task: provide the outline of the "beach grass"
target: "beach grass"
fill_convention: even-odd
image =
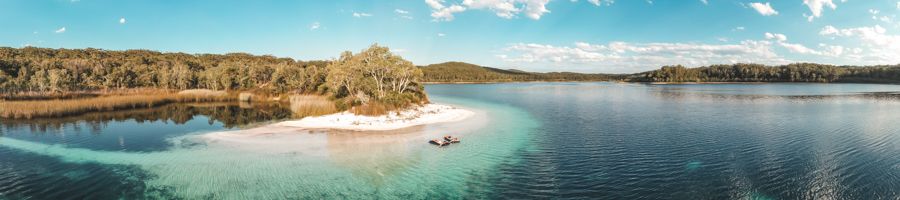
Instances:
[[[315,95],[291,95],[290,98],[290,108],[293,113],[295,118],[300,118],[310,116],[316,116],[329,114],[336,113],[339,111],[337,107],[334,102],[323,96]]]

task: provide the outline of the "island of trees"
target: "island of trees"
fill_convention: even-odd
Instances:
[[[0,104],[0,116],[9,118],[41,116],[41,112],[47,112],[54,116],[98,110],[110,110],[124,107],[153,106],[175,101],[236,101],[240,93],[252,95],[263,100],[287,100],[289,95],[313,95],[328,99],[339,110],[353,110],[357,112],[374,114],[415,104],[427,102],[423,87],[419,82],[423,73],[410,62],[390,52],[388,48],[374,45],[358,53],[344,52],[339,59],[328,61],[297,61],[293,59],[235,53],[222,55],[206,54],[164,53],[146,50],[113,51],[96,49],[57,49],[26,47],[22,48],[0,48]],[[81,102],[52,102],[59,107],[71,107],[58,110],[45,108],[49,99],[77,99]],[[193,91],[184,94],[178,91]]]

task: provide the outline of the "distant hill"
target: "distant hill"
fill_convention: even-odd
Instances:
[[[506,82],[529,81],[606,81],[620,78],[624,75],[575,73],[571,72],[551,72],[547,73],[529,72],[514,69],[510,70],[481,66],[473,64],[461,62],[446,62],[444,63],[435,64],[424,66],[420,66],[424,74],[425,82]]]

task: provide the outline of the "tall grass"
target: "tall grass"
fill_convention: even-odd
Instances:
[[[28,101],[0,101],[0,117],[5,118],[23,118],[27,119],[43,117],[60,117],[98,111],[108,111],[124,109],[147,108],[170,103],[175,101],[173,95],[128,95],[126,96],[111,96],[81,99],[50,100]]]
[[[59,117],[77,115],[92,112],[120,110],[126,109],[149,108],[175,102],[229,102],[237,100],[234,96],[223,91],[201,90],[187,90],[177,93],[173,93],[162,90],[136,90],[134,91],[118,91],[106,93],[106,96],[86,98],[42,100],[12,101],[0,101],[0,118],[26,119],[50,117]]]
[[[203,89],[191,89],[189,90],[184,90],[177,93],[177,100],[180,102],[220,102],[235,101],[236,99],[234,95],[230,95],[224,91],[218,91]]]
[[[295,118],[300,118],[310,116],[314,116],[330,114],[335,113],[339,111],[336,106],[334,102],[325,97],[316,95],[291,95],[290,98],[290,108],[293,113]]]

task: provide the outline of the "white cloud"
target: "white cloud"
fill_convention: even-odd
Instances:
[[[488,9],[495,12],[495,14],[499,17],[510,19],[517,13],[521,10],[515,6],[515,1],[511,0],[464,0],[462,4],[463,5],[470,9]]]
[[[576,43],[572,46],[558,46],[528,43],[519,43],[508,45],[497,57],[506,62],[522,64],[532,64],[540,66],[582,66],[606,68],[605,71],[632,72],[636,70],[651,70],[663,65],[681,64],[691,66],[745,62],[750,62],[768,64],[784,64],[791,61],[781,58],[771,50],[771,41],[760,41],[746,40],[736,44],[705,44],[683,43],[639,43],[611,42],[607,44],[593,44],[581,42]]]
[[[550,2],[550,0],[525,0],[525,15],[530,18],[536,20],[540,19],[542,15],[546,13],[550,13],[550,11],[546,8],[546,4]]]
[[[897,9],[900,9],[900,1],[898,1],[897,4],[896,8],[897,6]]]
[[[807,15],[807,20],[811,22],[814,18],[818,18],[822,16],[823,7],[827,6],[833,10],[835,10],[837,7],[835,3],[833,3],[833,0],[804,0],[803,3],[808,6],[812,14],[811,15]],[[842,2],[847,0],[841,0]]]
[[[841,55],[843,51],[843,47],[839,46],[829,46],[824,44],[820,44],[820,47],[827,49],[822,51],[813,49],[801,44],[791,43],[787,43],[787,36],[783,34],[766,32],[764,35],[766,39],[770,40],[774,40],[778,45],[788,50],[789,52],[803,54],[808,54],[826,56],[837,56]]]
[[[438,33],[437,36],[439,37],[443,37],[447,35],[443,33],[442,33]]]
[[[900,35],[893,35],[887,34],[887,30],[879,25],[876,25],[871,27],[862,27],[839,29],[832,26],[825,26],[819,33],[820,35],[838,37],[851,38],[859,40],[866,49],[868,53],[864,55],[862,60],[880,63],[900,63]]]
[[[125,24],[126,23],[126,19],[123,17],[119,19],[119,23],[121,24]]]
[[[597,6],[606,5],[608,6],[614,3],[614,0],[588,0],[588,2]]]
[[[372,14],[361,12],[353,12],[353,16],[358,18],[363,17],[371,17],[372,15]]]
[[[777,14],[779,13],[772,7],[771,6],[769,2],[764,3],[754,2],[749,4],[750,7],[754,9],[759,13],[764,16],[778,15]]]
[[[66,27],[61,27],[61,28],[56,30],[55,33],[64,33],[66,31]]]
[[[316,30],[320,28],[321,26],[322,25],[318,22],[313,22],[310,26],[310,28],[308,29],[312,30]]]
[[[495,13],[496,16],[507,19],[512,19],[522,12],[527,17],[531,19],[538,20],[545,14],[551,12],[545,7],[551,0],[463,0],[460,5],[450,5],[449,7],[444,5],[445,1],[443,0],[425,0],[425,2],[432,10],[431,16],[437,21],[450,21],[454,19],[453,14],[456,13],[468,10],[489,10]]]
[[[787,38],[784,34],[772,33],[766,32],[765,34],[765,38],[768,39],[776,39],[778,41],[786,41],[787,39]]]
[[[466,10],[466,8],[458,5],[452,5],[448,7],[443,5],[444,0],[425,0],[426,4],[430,6],[432,10],[431,16],[433,17],[435,21],[452,21],[454,18],[453,14],[455,13],[462,12]]]
[[[708,5],[708,3],[709,5],[708,0],[700,0],[703,4]]]
[[[737,27],[735,27],[735,28],[731,30],[733,31],[741,31],[745,30],[745,27],[741,26]]]
[[[821,53],[815,50],[809,48],[801,44],[788,43],[779,41],[779,45],[780,45],[785,48],[794,53],[808,54],[812,54],[821,55]]]

